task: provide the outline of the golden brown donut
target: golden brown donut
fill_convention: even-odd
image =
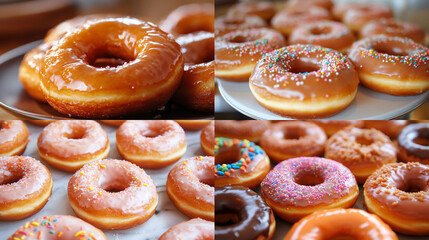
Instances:
[[[53,184],[49,170],[42,164],[33,158],[20,156],[14,156],[10,157],[0,157],[0,220],[4,221],[17,220],[29,217],[42,209],[45,205],[51,195]]]
[[[391,140],[383,133],[375,129],[361,129],[353,127],[349,127],[339,131],[329,138],[326,144],[325,153],[325,157],[339,162],[343,164],[351,170],[355,176],[358,183],[363,184],[370,175],[384,164],[392,163],[396,162],[396,149]]]
[[[268,22],[274,15],[275,14],[275,10],[273,4],[273,3],[265,1],[252,1],[248,2],[244,2],[238,3],[230,7],[227,12],[227,15],[233,16],[246,15],[255,15],[260,17],[266,21]]]
[[[214,120],[175,120],[183,129],[193,131],[199,130],[203,128],[212,122]]]
[[[264,19],[258,16],[254,15],[223,15],[225,16],[216,17],[215,22],[215,32],[216,36],[219,36],[232,31],[241,29],[256,28],[260,28],[268,26]]]
[[[364,193],[365,205],[369,212],[376,214],[388,224],[396,231],[401,233],[413,235],[425,235],[429,234],[429,166],[414,162],[415,163],[404,163],[386,164],[369,177],[365,183],[364,188]]]
[[[212,157],[195,156],[179,162],[172,168],[168,175],[166,186],[168,195],[176,207],[182,212],[188,216],[193,218],[198,217],[211,221],[214,221],[214,190],[215,178],[213,174],[214,170],[214,158]]]
[[[196,218],[189,220],[175,225],[166,231],[158,240],[174,240],[178,239],[197,240],[214,240],[215,233],[214,232],[214,223],[209,221],[204,220],[199,218]]]
[[[394,37],[381,35],[377,35],[355,42],[349,53],[349,57],[355,66],[359,74],[360,82],[365,86],[373,90],[380,92],[398,96],[417,95],[429,90],[429,63],[429,49],[407,38]]]
[[[261,146],[266,152],[272,161],[277,163],[291,158],[309,156],[318,156],[323,155],[325,143],[327,139],[325,133],[320,127],[313,123],[297,121],[284,121],[282,122],[273,124],[265,130],[261,137],[260,142]]]
[[[357,32],[367,23],[374,20],[385,18],[392,18],[393,16],[392,10],[387,6],[381,3],[376,3],[370,2],[372,3],[345,3],[344,7],[339,6],[339,10],[337,10],[337,17],[342,16],[341,19],[346,26],[353,31]]]
[[[23,121],[19,120],[0,120],[0,156],[7,156],[20,155],[24,152],[29,141],[28,136],[29,136],[27,127]]]
[[[233,138],[242,139],[240,140],[246,139],[252,142],[259,142],[261,136],[266,129],[270,126],[270,122],[265,120],[215,120],[215,136],[218,137]]]
[[[333,135],[340,130],[341,130],[349,126],[353,126],[359,128],[363,128],[364,126],[364,121],[362,120],[312,120],[311,122],[315,123],[316,124],[323,129],[328,137],[332,136]]]
[[[133,18],[107,18],[89,21],[81,27],[67,34],[53,47],[46,54],[40,73],[42,81],[41,87],[49,104],[58,111],[71,116],[82,117],[103,118],[140,112],[149,112],[165,105],[179,85],[183,70],[183,57],[178,44],[166,33],[153,24]],[[96,67],[97,58],[120,58],[123,63],[116,66],[108,66]]]
[[[215,136],[215,121],[213,121],[203,129],[200,136],[200,143],[201,147],[207,155],[214,156]]]
[[[378,130],[382,132],[388,136],[392,139],[396,139],[403,128],[407,126],[409,122],[408,120],[364,120],[364,127],[369,129],[373,128]]]
[[[394,19],[385,19],[377,19],[368,23],[360,30],[359,34],[360,38],[364,38],[372,36],[381,34],[391,36],[396,36],[405,38],[409,38],[420,44],[424,44],[425,36],[425,31],[421,27],[410,22],[405,22]]]

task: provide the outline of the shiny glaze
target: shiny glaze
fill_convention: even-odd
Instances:
[[[72,176],[68,184],[68,196],[71,202],[81,209],[100,215],[109,215],[144,216],[148,214],[148,209],[152,208],[153,204],[157,204],[158,200],[158,196],[154,182],[144,170],[129,162],[122,160],[103,160],[88,164],[83,167]],[[110,192],[109,189],[122,190],[117,192]]]
[[[290,9],[286,9],[279,12],[274,16],[271,22],[272,27],[286,35],[290,35],[290,30],[301,24],[305,23],[316,22],[323,20],[327,20],[331,19],[329,11],[323,8],[315,6],[309,6],[305,7],[295,8]]]
[[[191,65],[209,62],[214,59],[214,34],[209,32],[201,31],[180,36],[180,37],[176,38],[176,42],[181,46],[181,51],[184,57],[185,65]]]
[[[294,45],[282,48],[265,55],[262,59],[260,59],[251,76],[249,81],[255,91],[264,96],[271,98],[285,99],[293,101],[316,101],[317,99],[324,100],[334,97],[346,96],[356,91],[359,82],[358,75],[351,62],[345,56],[338,52],[329,49],[311,45]],[[305,68],[308,67],[314,68],[315,71],[294,73],[290,71],[294,68]]]
[[[214,32],[214,5],[211,3],[195,3],[191,4],[183,5],[174,10],[160,23],[160,27],[162,30],[177,36],[190,33],[199,31],[203,31]]]
[[[309,156],[318,156],[322,154],[324,150],[324,146],[327,139],[326,135],[322,129],[313,123],[297,121],[284,121],[284,122],[273,124],[262,134],[260,143],[262,148],[269,154],[271,159],[278,161],[288,160],[286,159],[277,159],[276,155],[271,156],[270,152],[273,152],[282,155],[286,155],[290,158],[294,157]]]
[[[215,55],[216,69],[225,70],[232,70],[238,67],[250,64],[254,64],[266,53],[281,47],[285,45],[285,41],[282,35],[277,31],[266,28],[253,28],[251,29],[246,29],[238,30],[216,37],[215,42]]]
[[[33,200],[37,198],[45,192],[51,184],[51,175],[46,167],[38,161],[31,157],[15,156],[13,157],[0,157],[0,206],[6,206],[17,201]]]
[[[156,156],[168,155],[185,147],[186,149],[186,136],[184,131],[179,124],[171,120],[128,120],[120,126],[116,132],[116,141],[117,145],[120,145],[122,150],[130,154],[153,154]]]
[[[359,34],[361,38],[371,37],[370,36],[382,34],[390,36],[394,36],[410,38],[419,43],[424,43],[425,33],[421,27],[410,22],[404,22],[394,19],[378,19],[373,21],[372,21],[364,26],[361,30]]]
[[[377,240],[381,239],[386,240],[396,240],[398,239],[395,233],[379,218],[377,216],[358,209],[335,209],[331,210],[326,210],[317,212],[302,219],[294,225],[285,237],[284,240],[299,240],[303,239],[310,240],[335,239],[341,236],[350,237],[350,239],[363,240]]]
[[[384,211],[387,211],[402,219],[419,220],[427,222],[429,221],[429,166],[415,162],[413,163],[397,163],[384,165],[368,178],[364,186],[365,196],[377,202]],[[414,192],[409,192],[404,189],[419,189]]]
[[[232,31],[240,29],[257,28],[266,27],[267,23],[262,18],[255,15],[223,15],[225,16],[216,17],[215,22],[215,30],[216,36],[219,36]]]
[[[106,133],[100,125],[100,124],[92,120],[66,120],[62,121],[56,121],[46,126],[38,137],[38,141],[37,143],[39,151],[46,155],[68,161],[75,161],[83,158],[87,158],[91,155],[95,154],[99,154],[105,151],[109,146],[109,140]]]
[[[367,167],[376,168],[388,163],[396,162],[396,149],[392,141],[386,135],[375,129],[362,129],[351,127],[339,131],[335,134],[326,142],[325,157],[331,159],[335,160],[343,164],[353,170],[355,168],[365,168]]]
[[[177,224],[172,227],[159,238],[159,240],[175,240],[179,239],[194,240],[214,240],[215,233],[214,232],[214,223],[209,221],[204,220],[199,218],[195,218],[190,220]]]
[[[312,206],[316,206],[320,204],[331,204],[348,195],[352,192],[357,191],[357,184],[355,178],[348,168],[341,164],[335,161],[327,159],[315,157],[300,157],[281,162],[271,170],[261,184],[261,191],[263,196],[273,202],[285,207],[290,206],[303,208]],[[322,183],[313,186],[301,185],[295,180],[307,175],[316,176],[322,180]]]
[[[133,95],[136,91],[140,91],[162,83],[169,79],[176,68],[182,61],[182,55],[180,51],[180,46],[156,26],[151,23],[132,18],[106,18],[91,21],[65,35],[58,44],[52,47],[47,53],[41,71],[42,85],[49,91],[60,93],[65,92],[105,93],[118,92]],[[90,63],[100,56],[108,54],[129,61],[124,64],[116,67],[109,67],[99,68],[91,66]],[[99,41],[93,39],[104,39]]]
[[[206,151],[203,147],[203,150],[209,155],[214,155],[215,137],[215,121],[213,121],[203,129],[200,136],[201,141],[201,145],[203,145],[203,143],[208,147],[210,148],[210,152],[206,152]]]
[[[102,231],[89,224],[78,218],[72,216],[62,215],[51,215],[31,220],[28,222],[18,230],[18,231],[8,238],[8,240],[24,239],[29,240],[41,240],[39,239],[48,240],[54,240],[58,239],[69,240],[75,239],[96,240],[105,240],[107,239]]]
[[[258,1],[251,1],[249,2],[244,2],[238,3],[230,7],[227,12],[227,15],[234,16],[243,15],[247,16],[248,15],[255,15],[260,17],[267,21],[270,20],[275,13],[275,9],[273,5],[273,3],[264,1],[256,2]]]
[[[429,160],[429,146],[421,144],[414,142],[414,140],[419,139],[424,139],[429,143],[429,123],[421,123],[419,124],[413,124],[408,126],[403,129],[398,138],[398,143],[400,147],[404,148],[408,155],[414,156],[423,160]]]
[[[2,120],[0,123],[0,157],[4,153],[8,153],[18,146],[20,146],[27,142],[28,142],[28,130],[24,122],[20,120]]]
[[[301,24],[299,28],[295,28],[292,33],[289,40],[290,44],[313,44],[343,52],[352,45],[355,40],[353,33],[344,25],[340,23],[332,21],[319,21],[313,23]]]
[[[271,209],[258,194],[247,188],[239,186],[232,187],[216,188],[215,195],[215,216],[217,219],[215,222],[215,239],[242,240],[251,240],[260,239],[257,237],[262,236],[266,238],[269,236],[269,229],[273,219],[269,216],[272,214]],[[228,214],[237,215],[239,221],[234,223],[235,224],[223,225],[219,224],[221,220],[220,218],[221,214]]]
[[[342,20],[347,26],[360,26],[359,28],[363,27],[367,23],[373,20],[384,18],[392,18],[393,16],[392,10],[387,6],[381,3],[375,3],[359,3],[352,5],[343,13]]]
[[[263,132],[270,126],[270,122],[265,120],[216,120],[215,123],[215,136],[220,137],[243,139],[254,140],[255,138],[259,139]]]

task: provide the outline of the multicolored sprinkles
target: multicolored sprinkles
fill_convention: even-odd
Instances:
[[[264,154],[264,152],[259,146],[254,143],[247,140],[232,139],[219,137],[215,139],[215,156],[221,148],[230,148],[236,146],[240,147],[240,151],[241,155],[240,159],[236,162],[229,164],[217,164],[215,170],[215,176],[229,176],[236,170],[240,169],[238,170],[245,171],[248,164],[253,161],[256,155]]]

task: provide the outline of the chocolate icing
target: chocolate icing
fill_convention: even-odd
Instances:
[[[404,148],[408,154],[418,157],[422,159],[429,159],[429,145],[423,145],[416,143],[415,139],[423,139],[429,142],[429,124],[425,123],[421,123],[419,124],[413,124],[408,126],[403,129],[398,138],[398,142],[400,146]]]

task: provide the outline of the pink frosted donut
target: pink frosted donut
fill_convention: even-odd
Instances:
[[[0,156],[6,156],[21,155],[25,151],[28,141],[28,130],[24,122],[20,120],[2,120],[0,123]]]
[[[347,208],[353,206],[358,196],[358,187],[355,178],[349,169],[339,163],[329,159],[314,157],[300,157],[281,162],[272,170],[268,174],[261,184],[261,195],[272,208],[276,214],[287,221],[294,222],[311,213],[321,210],[335,208]]]
[[[209,221],[204,220],[199,218],[195,218],[188,221],[177,224],[172,227],[159,238],[159,240],[173,240],[177,239],[196,240],[214,240],[214,223]]]

